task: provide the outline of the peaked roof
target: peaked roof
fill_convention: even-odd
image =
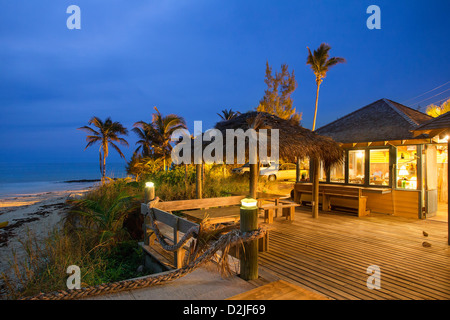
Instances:
[[[331,137],[334,140],[343,143],[372,142],[378,141],[401,140],[410,139],[414,138],[412,131],[420,125],[429,121],[432,117],[396,102],[386,99],[380,99],[316,130],[318,134]]]

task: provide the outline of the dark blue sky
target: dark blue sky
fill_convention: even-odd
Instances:
[[[332,68],[321,87],[317,128],[380,98],[387,98],[400,102],[413,98],[450,80],[449,49],[450,27],[448,23],[450,1],[382,1],[378,0],[326,1],[175,0],[171,1],[135,0],[70,0],[0,0],[0,162],[18,161],[53,162],[98,161],[97,146],[84,152],[85,134],[75,128],[85,125],[93,115],[103,118],[109,116],[131,129],[133,123],[140,120],[150,121],[154,105],[164,114],[176,113],[184,117],[192,131],[194,120],[203,120],[205,129],[213,126],[220,118],[215,114],[226,108],[244,112],[256,107],[264,92],[265,60],[277,71],[283,62],[295,71],[298,87],[293,95],[294,105],[303,115],[302,126],[312,128],[315,96],[315,77],[306,64],[307,46],[314,50],[324,41],[332,46],[331,55],[345,57],[348,63]],[[367,7],[376,3],[381,9],[381,30],[370,30],[366,27]],[[66,9],[73,3],[81,8],[81,30],[68,30]],[[123,152],[129,157],[134,149],[135,137],[131,132],[128,139],[131,146]],[[117,161],[118,157],[113,152],[109,161]],[[450,95],[448,91],[435,99]]]

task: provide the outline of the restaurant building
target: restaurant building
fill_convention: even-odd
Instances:
[[[431,131],[414,132],[414,130],[433,120],[433,118],[423,113],[387,99],[380,99],[316,130],[318,134],[330,137],[341,144],[345,151],[345,155],[342,163],[325,171],[321,166],[320,175],[321,185],[337,185],[361,188],[363,196],[367,198],[366,207],[370,212],[417,218],[429,218],[437,215],[441,212],[447,216],[448,196],[448,136],[436,135]],[[345,205],[345,200],[336,196],[331,198],[331,206]],[[297,181],[296,185],[303,182]]]

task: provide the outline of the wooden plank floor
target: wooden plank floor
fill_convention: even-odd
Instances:
[[[294,221],[287,221],[283,218],[276,218],[273,224],[269,225],[270,233],[270,246],[268,252],[260,253],[259,262],[261,268],[274,274],[280,278],[333,299],[398,299],[450,299],[450,250],[447,244],[447,223],[436,221],[411,219],[382,215],[372,215],[360,218],[340,213],[327,213],[321,212],[318,219],[312,219],[310,209],[299,208],[296,212]],[[369,276],[366,270],[372,264],[381,268],[381,289],[368,289],[366,283]],[[426,248],[421,244],[426,241],[432,246]],[[423,236],[423,231],[428,232],[428,237]]]

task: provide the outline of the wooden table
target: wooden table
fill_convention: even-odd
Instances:
[[[237,295],[227,299],[228,300],[330,300],[326,297],[308,290],[283,280],[278,280]]]
[[[285,199],[290,198],[290,195],[287,195],[273,194],[261,192],[257,192],[256,199],[258,202],[258,207],[261,208],[263,201],[273,201],[275,204],[275,206],[278,206],[281,199]],[[274,216],[277,217],[278,217],[278,209],[275,209],[274,212]]]
[[[188,218],[188,219],[198,223],[202,222],[208,224],[214,224],[230,222],[236,222],[240,220],[240,206],[227,206],[229,207],[215,208],[202,209],[194,210],[182,211],[180,212]]]

